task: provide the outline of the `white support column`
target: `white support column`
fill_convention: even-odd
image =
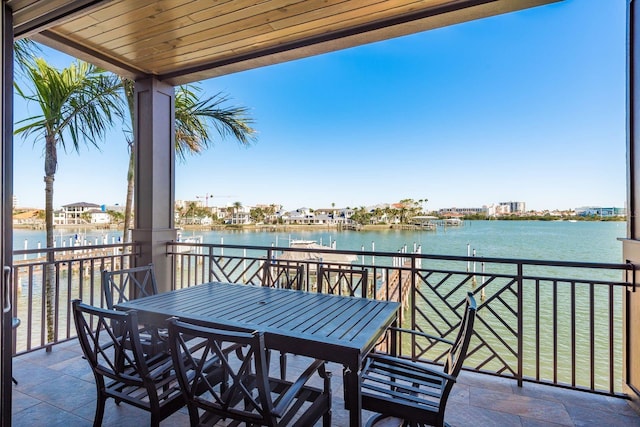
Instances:
[[[136,265],[144,265],[153,262],[160,292],[171,290],[171,260],[166,254],[166,243],[177,239],[177,233],[174,222],[175,139],[174,118],[174,87],[152,78],[137,81],[135,85],[135,148],[136,152],[135,181],[135,226],[132,232],[132,240],[141,245],[141,256],[136,261]]]

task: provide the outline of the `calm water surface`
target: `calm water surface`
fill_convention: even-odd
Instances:
[[[290,239],[315,240],[326,245],[335,240],[337,249],[359,250],[363,248],[368,251],[395,252],[406,245],[411,249],[414,245],[421,245],[423,254],[452,255],[467,255],[467,246],[476,250],[476,256],[492,257],[615,263],[622,262],[622,244],[618,239],[626,236],[626,222],[513,221],[466,221],[464,226],[448,228],[438,227],[437,231],[407,231],[391,230],[369,231],[310,231],[288,232],[237,231],[183,231],[181,237],[202,236],[204,243],[220,243],[240,245],[288,246]],[[78,230],[56,231],[56,246],[68,245],[77,238],[86,239],[87,244],[116,243],[122,234],[114,231]],[[36,249],[39,241],[45,247],[45,231],[16,229],[14,233],[14,249]]]
[[[335,241],[338,249],[360,250],[363,246],[366,250],[371,250],[373,244],[376,251],[397,252],[404,244],[411,248],[414,244],[422,246],[422,253],[442,255],[467,255],[467,245],[476,250],[476,255],[485,257],[520,258],[533,259],[617,263],[622,262],[622,244],[618,239],[626,236],[626,222],[577,222],[573,223],[565,221],[552,222],[534,221],[467,221],[464,226],[443,228],[438,226],[437,231],[404,231],[394,230],[366,231],[274,233],[268,232],[240,232],[236,231],[184,232],[182,236],[201,235],[207,243],[220,243],[221,237],[225,244],[252,245],[269,245],[288,246],[289,239],[302,239],[315,240],[324,244]]]

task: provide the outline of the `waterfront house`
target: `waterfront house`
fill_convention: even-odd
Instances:
[[[104,210],[100,209],[90,209],[83,214],[83,216],[87,216],[89,219],[89,223],[94,224],[109,224],[111,221],[111,217],[109,213]]]
[[[77,202],[71,204],[63,205],[58,216],[58,225],[79,225],[87,223],[86,216],[88,214],[92,211],[101,211],[101,206],[93,203],[81,202]]]
[[[303,225],[316,224],[316,219],[315,214],[310,208],[302,207],[295,210],[287,212],[284,220],[286,224],[299,224]]]
[[[341,209],[337,208],[316,208],[315,211],[316,214],[320,215],[320,214],[329,216],[333,217],[337,216]]]
[[[227,218],[224,223],[235,225],[246,225],[251,223],[250,211],[248,207],[241,206],[237,208],[227,208]]]

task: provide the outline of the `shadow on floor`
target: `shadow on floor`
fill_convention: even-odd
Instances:
[[[640,426],[640,417],[624,399],[528,383],[521,387],[511,380],[485,375],[463,372],[450,397],[445,419],[452,426],[520,426],[524,427],[547,426]],[[75,340],[55,346],[50,354],[41,350],[16,357],[13,361],[14,376],[19,382],[13,389],[13,414],[12,425],[16,427],[31,427],[36,426],[59,427],[92,426],[95,407],[95,387],[92,374],[88,364],[81,356],[81,349]],[[117,407],[110,398],[105,409],[104,426],[148,426],[149,418],[148,412],[123,404]],[[343,398],[341,366],[329,363],[329,370],[333,372],[332,384],[333,392],[333,426],[348,426],[348,414],[343,407]],[[164,421],[162,425],[180,427],[189,425],[188,413],[183,409]],[[377,425],[384,427],[398,426],[401,422],[394,418]],[[289,356],[291,373],[295,374],[297,356]],[[372,413],[363,413],[363,420],[367,419]]]

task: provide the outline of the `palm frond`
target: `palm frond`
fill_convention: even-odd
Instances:
[[[15,41],[14,46],[14,59],[17,65],[17,70],[16,70],[19,75],[23,74],[25,69],[25,65],[40,52],[40,49],[36,43],[29,39],[20,39]]]
[[[232,137],[242,144],[247,145],[255,141],[255,131],[252,127],[253,120],[248,116],[248,110],[243,107],[223,107],[230,99],[221,93],[199,101],[200,86],[192,85],[181,85],[176,91],[175,102],[176,140],[176,152],[179,158],[184,159],[187,153],[194,154],[200,153],[215,142],[208,127],[212,124],[221,139]]]
[[[59,70],[48,64],[43,58],[35,58],[25,64],[25,78],[31,87],[30,93],[16,84],[17,93],[26,100],[38,104],[42,114],[19,121],[21,125],[14,134],[22,134],[24,138],[53,136],[55,144],[61,144],[65,151],[70,144],[74,150],[78,150],[81,143],[91,144],[97,146],[98,142],[105,137],[107,131],[123,113],[123,105],[121,92],[122,84],[116,76],[83,61],[76,61],[66,68]]]

